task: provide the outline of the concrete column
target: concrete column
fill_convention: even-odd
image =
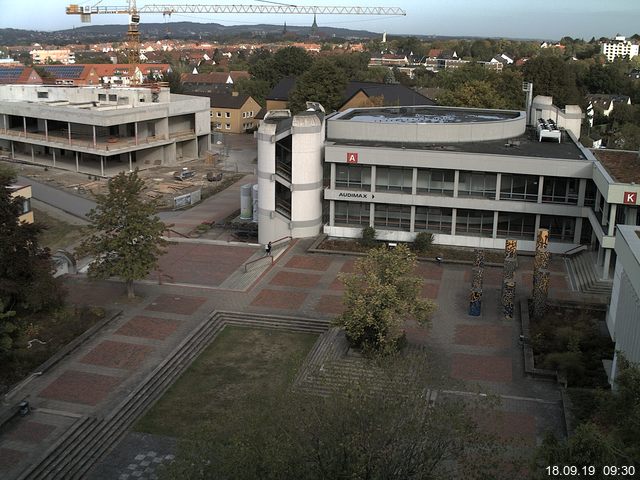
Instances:
[[[376,167],[377,166],[373,165],[371,167],[371,187],[370,191],[373,193],[375,192],[376,178]]]
[[[7,128],[7,115],[5,114],[4,113],[3,118],[4,131],[6,134]]]
[[[373,227],[374,226],[375,216],[375,205],[372,201],[370,204],[370,211],[369,226]]]
[[[411,206],[410,215],[410,231],[411,233],[415,232],[415,214],[416,208],[415,206]]]
[[[23,115],[23,132],[26,139],[27,134],[26,119],[25,115],[24,117]]]
[[[494,211],[493,227],[492,234],[492,238],[495,239],[497,238],[498,220],[499,213],[498,211]]]
[[[14,159],[15,159],[14,142],[12,141],[10,141],[11,153],[11,158]]]
[[[602,279],[604,280],[608,280],[609,278],[609,272],[611,257],[611,249],[606,248],[604,254],[604,260],[602,272]]]
[[[536,240],[537,236],[537,233],[540,227],[541,214],[536,214],[535,223],[533,240]]]
[[[609,236],[613,236],[615,233],[615,224],[617,209],[617,204],[610,204],[609,210],[610,210],[609,218],[608,233]]]
[[[47,141],[49,140],[48,135],[48,123],[47,119],[44,119],[45,135],[45,140]]]
[[[601,194],[599,190],[596,186],[595,202],[594,209],[595,212],[598,212],[600,208],[599,206],[600,204]]]
[[[335,189],[336,171],[336,164],[331,162],[330,167],[330,189]]]
[[[500,199],[501,181],[501,173],[497,173],[496,178],[496,191],[495,200],[499,200]]]
[[[129,170],[131,171],[133,170],[132,165],[132,152],[129,152],[128,154],[129,166]]]
[[[138,145],[138,122],[134,122],[134,131],[135,145]]]
[[[31,156],[32,162],[35,162],[35,157],[33,145],[29,146],[31,147]]]
[[[455,170],[454,177],[454,184],[453,197],[456,198],[458,197],[459,185],[459,170]]]
[[[412,171],[412,195],[416,195],[417,193],[417,184],[418,172],[417,168],[413,168]],[[414,212],[414,209],[412,209],[412,212]],[[412,221],[412,226],[413,226],[413,222]],[[413,232],[413,227],[412,228],[411,232],[412,230]]]
[[[577,217],[575,221],[575,227],[574,234],[573,243],[577,244],[581,243],[580,239],[581,239],[583,220],[583,217]]]
[[[92,126],[93,143],[94,149],[97,145],[96,132],[96,127],[94,126],[96,125]]]
[[[457,213],[457,209],[453,208],[455,209],[452,209],[452,220],[451,231],[451,235],[454,236],[456,235],[456,229]]]
[[[80,171],[79,170],[78,152],[75,152],[75,158],[76,172]]]
[[[625,224],[630,225],[636,225],[637,223],[637,207],[632,207],[628,206],[626,207],[625,216]]]
[[[55,148],[52,148],[52,152],[53,164],[54,168],[56,165],[56,159]]]
[[[587,180],[585,179],[580,179],[579,181],[578,194],[578,206],[584,206],[585,202],[586,190],[586,186]]]
[[[104,158],[101,154],[100,158],[100,162],[101,176],[105,177],[104,176]]]
[[[334,200],[330,200],[329,205],[329,225],[333,227],[335,224],[335,202]],[[334,165],[336,164],[331,164]]]
[[[68,140],[70,146],[72,144],[71,127],[71,122],[68,122]]]
[[[539,176],[538,194],[537,199],[537,203],[542,203],[543,192],[544,180],[544,176],[542,175]],[[537,229],[536,227],[536,231],[537,233]]]

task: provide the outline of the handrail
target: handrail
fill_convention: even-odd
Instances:
[[[566,251],[562,253],[562,256],[566,256],[570,255],[579,251],[585,250],[588,248],[587,245],[583,244],[581,244]]]
[[[283,237],[275,240],[271,242],[272,246],[272,247],[279,242],[283,241],[284,240],[292,240],[292,236],[290,235]]]
[[[175,230],[170,228],[167,228],[163,231],[166,232],[170,232],[175,233],[175,234],[184,238],[190,238],[189,236]]]
[[[244,268],[245,274],[248,270],[247,269],[248,265],[252,264],[265,259],[266,258],[270,258],[271,260],[271,265],[275,264],[274,263],[274,257],[271,255],[269,254],[262,257],[255,259],[244,264]]]

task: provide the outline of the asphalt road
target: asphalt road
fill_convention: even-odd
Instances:
[[[28,177],[18,176],[18,183],[31,185],[32,189],[32,194],[35,199],[59,209],[67,213],[82,219],[86,219],[86,214],[97,205],[94,202],[83,197],[66,192],[39,182]]]

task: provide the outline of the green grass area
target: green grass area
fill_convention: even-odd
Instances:
[[[200,430],[205,423],[211,426],[214,430],[222,424],[227,416],[255,408],[261,395],[284,389],[290,385],[299,367],[317,339],[316,335],[227,326],[145,416],[135,426],[136,431],[185,438]]]
[[[56,218],[41,210],[33,208],[35,224],[47,227],[40,235],[40,243],[42,247],[47,247],[53,252],[59,249],[63,249],[73,244],[81,239],[86,229],[79,225],[73,225]]]

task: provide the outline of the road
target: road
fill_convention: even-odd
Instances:
[[[85,219],[88,212],[97,205],[94,202],[83,197],[66,192],[37,181],[31,178],[22,176],[18,176],[18,183],[32,186],[32,194],[35,199],[59,209],[78,218]]]

